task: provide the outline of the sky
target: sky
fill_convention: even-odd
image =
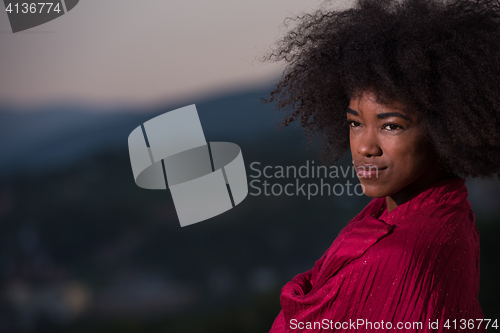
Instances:
[[[113,106],[122,105],[147,106],[186,99],[190,96],[210,95],[219,92],[241,89],[275,81],[284,65],[264,63],[258,60],[279,38],[286,29],[283,25],[284,19],[305,12],[310,12],[320,7],[322,0],[152,0],[143,1],[121,0],[81,0],[76,7],[61,17],[32,29],[16,33],[12,33],[5,10],[0,11],[0,104],[32,107],[44,104],[63,102]],[[350,0],[342,0],[340,5],[347,5]]]

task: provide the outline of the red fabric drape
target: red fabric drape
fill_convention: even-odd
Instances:
[[[382,216],[383,220],[377,218],[385,208],[385,198],[374,199],[341,231],[331,246],[310,271],[298,275],[283,287],[280,297],[282,308],[269,333],[294,332],[453,332],[466,325],[462,332],[484,332],[484,323],[478,329],[479,321],[483,316],[478,300],[479,282],[479,237],[464,181],[460,177],[435,183],[389,213]]]

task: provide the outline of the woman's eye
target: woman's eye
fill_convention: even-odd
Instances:
[[[401,129],[403,128],[399,126],[394,124],[387,124],[383,126],[383,129],[390,131],[399,130],[397,129]]]
[[[348,121],[350,127],[356,127],[360,126],[360,123],[356,121]]]

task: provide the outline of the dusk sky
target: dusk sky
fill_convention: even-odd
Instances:
[[[24,106],[29,108],[56,103],[78,103],[103,106],[127,105],[136,106],[147,106],[186,99],[190,96],[208,95],[271,82],[278,77],[281,66],[277,64],[263,64],[256,59],[271,46],[285,30],[283,20],[287,17],[319,8],[323,0],[190,0],[154,0],[142,1],[120,0],[81,0],[75,8],[60,18],[23,32],[12,33],[5,10],[0,11],[0,104]],[[344,0],[339,5],[347,5],[352,1]]]

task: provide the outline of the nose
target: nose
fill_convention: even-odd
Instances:
[[[378,156],[382,155],[382,150],[379,144],[374,129],[367,129],[361,134],[358,143],[357,149],[357,153],[365,157]]]

